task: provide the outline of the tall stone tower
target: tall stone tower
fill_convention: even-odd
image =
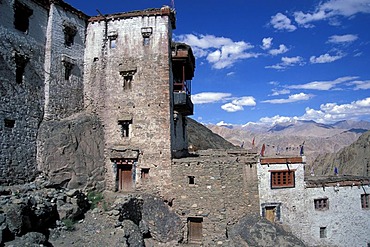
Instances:
[[[193,113],[193,106],[190,99],[190,84],[194,71],[194,57],[188,45],[172,43],[172,31],[175,27],[175,12],[167,6],[160,9],[154,9],[102,16],[93,17],[88,20],[85,52],[84,99],[87,111],[96,113],[102,122],[104,127],[105,148],[104,152],[106,173],[106,184],[108,189],[121,191],[146,190],[157,192],[164,190],[170,185],[171,177],[171,161],[174,156],[180,156],[187,150],[186,123],[185,116]]]

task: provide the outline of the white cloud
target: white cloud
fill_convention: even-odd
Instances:
[[[279,70],[283,70],[290,66],[301,65],[303,65],[303,58],[299,56],[295,56],[297,57],[282,57],[281,60],[283,62],[273,65],[264,67],[267,68],[275,69]]]
[[[192,48],[195,56],[199,58],[201,57],[205,57],[207,61],[211,64],[214,69],[221,69],[231,67],[237,62],[241,60],[251,58],[257,58],[260,54],[252,52],[246,52],[254,47],[254,46],[247,42],[243,41],[234,41],[229,38],[221,37],[217,37],[213,35],[204,35],[184,34],[186,35],[181,35],[175,38],[177,41],[182,42],[189,44]]]
[[[229,112],[234,112],[244,110],[243,106],[239,105],[236,105],[232,103],[227,103],[223,105],[222,104],[221,108],[226,111]]]
[[[292,89],[300,89],[319,90],[324,90],[322,91],[330,90],[334,89],[336,86],[342,83],[349,82],[353,80],[359,78],[357,77],[352,77],[349,76],[345,77],[341,77],[336,79],[332,81],[315,81],[304,84],[298,85],[293,85],[287,86],[287,88]]]
[[[227,123],[222,120],[222,121],[219,122],[215,125],[220,126],[235,126],[233,124]]]
[[[303,101],[311,99],[314,96],[310,94],[300,93],[298,94],[289,95],[288,98],[284,99],[275,99],[262,101],[263,103],[280,104],[290,103],[299,101]]]
[[[269,37],[267,38],[263,38],[262,43],[261,49],[262,48],[264,50],[270,49],[272,45],[272,42],[273,38]]]
[[[304,13],[300,11],[294,13],[295,21],[302,26],[306,26],[310,23],[315,21],[326,20],[330,20],[338,16],[350,17],[359,13],[370,13],[370,0],[330,0],[325,2],[321,2],[312,13]]]
[[[245,110],[243,106],[255,106],[256,104],[255,98],[251,96],[243,96],[245,97],[236,98],[232,100],[232,102],[227,103],[221,106],[222,109],[228,112],[233,112]]]
[[[359,80],[355,80],[357,81],[353,81],[349,83],[349,85],[353,85],[355,86],[354,90],[363,90],[370,89],[370,80],[361,81]]]
[[[342,43],[349,43],[354,41],[358,39],[358,35],[348,34],[346,35],[334,35],[329,37],[328,42],[331,43],[337,43],[335,44]]]
[[[328,103],[320,105],[320,110],[310,109],[312,108],[306,108],[306,112],[300,119],[306,120],[311,119],[321,123],[327,123],[334,122],[342,120],[351,119],[355,119],[361,116],[368,115],[370,116],[370,98],[365,98],[365,99],[354,101],[348,104],[344,104],[340,105],[336,103]]]
[[[330,63],[340,59],[344,57],[344,55],[339,55],[331,56],[331,55],[327,53],[322,55],[321,55],[317,57],[315,56],[311,56],[310,58],[310,62],[314,64],[319,63]]]
[[[291,20],[288,17],[281,13],[277,13],[277,14],[271,17],[270,24],[276,29],[281,30],[285,30],[291,32],[297,29],[296,28],[293,24],[292,26]]]
[[[281,123],[293,121],[297,117],[289,117],[277,115],[273,117],[264,117],[259,120],[259,122],[266,124],[272,125],[277,123]]]
[[[256,104],[255,98],[251,96],[243,96],[245,97],[241,97],[233,100],[232,103],[236,105],[245,106],[255,106]]]
[[[289,50],[288,49],[284,44],[281,44],[279,47],[279,49],[271,49],[269,52],[269,54],[273,55],[273,56],[285,53]]]
[[[272,93],[271,96],[275,96],[289,94],[290,92],[290,90],[286,89],[276,90],[278,89],[272,89]]]
[[[274,124],[280,122],[286,122],[300,120],[312,120],[319,123],[324,123],[328,124],[343,120],[347,120],[351,119],[355,120],[361,117],[366,116],[370,116],[370,97],[363,99],[359,100],[346,104],[328,103],[320,105],[320,109],[314,109],[307,107],[304,114],[300,116],[289,117],[277,115],[273,117],[265,117],[258,120],[262,123],[270,124]]]
[[[230,76],[231,76],[235,74],[235,72],[229,72],[225,75]]]
[[[226,99],[232,95],[229,93],[211,92],[205,92],[201,93],[195,94],[191,96],[192,102],[195,104],[200,104],[213,103],[221,101]]]

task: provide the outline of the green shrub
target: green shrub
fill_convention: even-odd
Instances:
[[[73,219],[65,218],[67,219],[63,219],[62,222],[63,222],[65,226],[67,231],[71,231],[75,230],[75,221],[71,220]]]
[[[89,192],[87,196],[89,201],[91,204],[91,209],[96,208],[100,203],[103,199],[104,198],[101,192],[92,191],[90,192]]]

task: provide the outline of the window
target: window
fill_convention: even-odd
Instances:
[[[329,209],[329,207],[328,198],[323,198],[319,199],[314,199],[314,205],[316,210],[324,210]]]
[[[74,38],[77,33],[77,29],[73,24],[66,22],[63,23],[63,28],[65,43],[66,46],[68,47],[72,46],[74,42]]]
[[[195,177],[193,176],[188,176],[188,182],[190,185],[194,185],[195,183]]]
[[[27,56],[16,53],[15,55],[16,73],[16,82],[19,84],[23,82],[24,76],[25,68],[29,60],[29,59]]]
[[[118,123],[120,125],[121,129],[121,136],[124,137],[129,137],[130,135],[130,127],[132,123],[132,120],[119,120]]]
[[[188,220],[188,242],[191,243],[201,243],[202,239],[202,225],[203,219],[200,217],[189,217]]]
[[[71,63],[65,61],[63,62],[64,66],[64,79],[69,81],[72,74],[72,70],[74,65]]]
[[[294,171],[282,170],[284,171],[271,171],[271,188],[281,188],[294,187],[295,185],[295,175]]]
[[[366,209],[370,208],[369,199],[370,198],[369,194],[362,194],[361,197],[361,204],[362,208],[366,208]]]
[[[150,43],[150,37],[152,33],[152,27],[145,27],[141,29],[142,34],[143,38],[143,44],[144,46],[148,46]]]
[[[108,35],[109,43],[109,47],[112,48],[116,48],[116,43],[118,35],[118,32],[114,30],[115,31],[110,31]]]
[[[326,238],[327,236],[327,231],[326,227],[320,227],[320,238]]]
[[[4,126],[7,128],[14,128],[15,124],[15,120],[8,119],[4,119]]]
[[[149,178],[149,172],[150,168],[142,168],[141,171],[141,179],[143,179],[144,180]]]
[[[14,27],[20,31],[26,33],[28,32],[29,24],[29,18],[33,13],[32,9],[31,9],[27,6],[23,4],[16,0],[13,6],[14,10]]]

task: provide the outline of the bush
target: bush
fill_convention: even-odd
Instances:
[[[97,207],[103,199],[104,198],[101,192],[92,191],[90,192],[89,192],[87,196],[89,201],[91,204],[91,209],[93,209]]]
[[[75,221],[71,220],[73,219],[66,218],[68,219],[63,219],[62,221],[64,225],[65,226],[67,231],[71,231],[75,230]]]

